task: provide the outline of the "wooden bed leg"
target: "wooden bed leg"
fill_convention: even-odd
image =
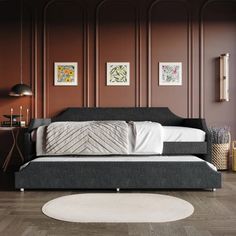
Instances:
[[[24,188],[20,188],[20,192],[24,192]]]
[[[120,188],[117,188],[116,191],[119,192],[120,192]]]

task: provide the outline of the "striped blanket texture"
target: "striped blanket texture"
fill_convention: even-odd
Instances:
[[[46,154],[59,155],[103,155],[124,154],[128,154],[128,124],[124,121],[88,121],[84,122],[58,122],[52,123],[47,127],[46,134]]]

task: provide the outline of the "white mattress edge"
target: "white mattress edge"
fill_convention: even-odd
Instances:
[[[39,157],[31,161],[26,163],[20,167],[20,170],[24,169],[29,163],[34,162],[98,162],[149,162],[199,162],[206,162],[209,167],[214,170],[217,171],[216,167],[212,164],[204,160],[203,160],[196,156],[190,155],[185,155],[181,156],[124,156],[94,157],[83,156],[77,157],[79,156],[73,157]]]

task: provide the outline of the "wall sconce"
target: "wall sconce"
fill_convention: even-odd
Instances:
[[[220,59],[220,101],[229,101],[229,53],[225,53],[227,54],[221,54]]]

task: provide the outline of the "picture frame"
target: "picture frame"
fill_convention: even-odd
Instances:
[[[54,85],[57,86],[77,86],[78,84],[78,63],[76,62],[55,62],[54,65]]]
[[[130,84],[130,63],[128,62],[107,62],[106,77],[106,85],[109,86],[129,86]]]
[[[180,62],[159,62],[159,86],[181,86],[182,84],[182,63]]]

